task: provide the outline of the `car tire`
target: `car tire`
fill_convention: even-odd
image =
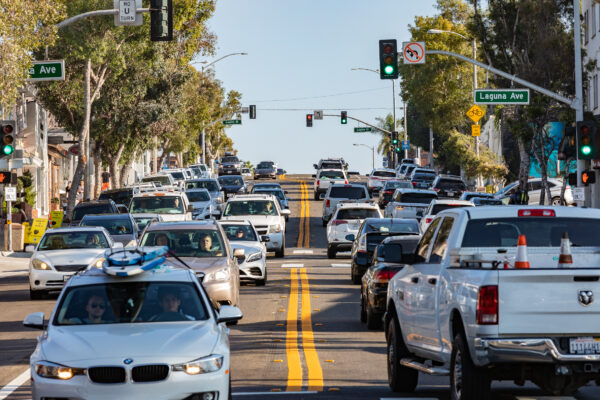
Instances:
[[[394,317],[390,322],[387,328],[387,361],[388,383],[392,392],[403,392],[408,393],[414,391],[418,383],[418,371],[414,369],[400,365],[400,360],[411,356],[403,341],[399,326]]]
[[[330,246],[328,246],[327,251],[327,255],[328,259],[335,259],[336,257],[337,251],[334,247]]]
[[[354,266],[352,266],[351,269],[351,279],[354,285],[355,284],[360,284],[361,282],[361,277],[357,272]]]
[[[562,205],[559,196],[556,196],[551,199],[551,205],[554,206],[558,206]]]
[[[372,307],[369,306],[368,297],[365,302],[366,314],[366,322],[368,330],[376,330],[381,329],[382,323],[382,315],[374,311]]]
[[[329,221],[323,220],[322,221],[322,226],[325,227],[327,226],[328,222]]]
[[[472,361],[466,341],[463,334],[460,333],[455,336],[452,348],[450,371],[450,378],[451,400],[476,400],[490,398],[490,394],[491,381],[489,375],[485,369],[475,366]]]
[[[43,291],[35,291],[30,289],[29,294],[30,292],[30,299],[33,300],[40,300],[44,298],[46,293]]]
[[[257,280],[256,283],[257,286],[265,286],[267,281],[267,268],[265,264],[265,270],[263,279]]]
[[[361,289],[360,308],[360,319],[361,323],[365,323],[367,320],[367,316],[365,308],[365,304],[364,297],[362,294],[362,289]]]
[[[314,192],[314,200],[317,201],[320,199],[319,193],[318,192]]]
[[[278,258],[284,258],[285,256],[285,242],[284,242],[281,247],[280,249],[275,252],[275,257]]]

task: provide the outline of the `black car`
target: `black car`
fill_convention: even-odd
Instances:
[[[418,222],[414,219],[374,218],[367,218],[360,227],[357,235],[353,242],[351,252],[351,278],[353,283],[358,284],[361,282],[361,277],[371,264],[374,250],[379,243],[388,237],[402,235],[420,235],[420,230]]]
[[[462,196],[463,192],[467,190],[466,184],[463,181],[459,176],[442,175],[437,177],[430,188],[438,193],[438,198],[453,198],[458,199]]]
[[[72,226],[78,226],[83,217],[88,214],[119,214],[119,211],[114,201],[110,199],[104,200],[97,200],[81,202],[76,205],[73,211],[73,217],[71,221],[64,221]]]
[[[227,197],[237,194],[243,194],[247,192],[247,188],[242,176],[240,175],[233,175],[229,176],[220,176],[218,179],[221,188],[225,193]]]
[[[124,188],[108,190],[104,191],[99,195],[98,200],[104,200],[109,199],[113,200],[117,204],[123,204],[128,208],[134,193],[133,192],[133,188],[129,187],[130,188]]]
[[[397,188],[405,188],[410,189],[413,187],[410,181],[390,180],[385,182],[385,184],[379,192],[378,201],[380,208],[384,209],[387,205],[391,199],[393,194]]]
[[[267,178],[276,179],[277,171],[276,167],[274,162],[270,161],[262,161],[255,166],[254,173],[254,179]]]
[[[472,197],[471,200],[475,205],[476,206],[500,206],[505,204],[500,199],[496,199],[483,197]]]
[[[434,171],[415,169],[412,173],[410,179],[413,189],[429,189],[436,178],[436,175]]]
[[[388,282],[391,278],[407,264],[411,262],[411,257],[421,237],[419,234],[418,236],[395,236],[384,239],[376,248],[374,252],[372,266],[366,271],[361,280],[360,315],[361,322],[367,322],[367,329],[380,329],[382,322],[382,317],[386,310],[386,302]]]

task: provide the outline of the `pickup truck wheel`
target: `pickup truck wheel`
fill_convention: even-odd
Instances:
[[[284,258],[285,254],[285,244],[284,242],[279,250],[276,250],[275,255],[276,258]]]
[[[39,300],[44,298],[45,294],[45,292],[41,291],[35,291],[30,289],[30,300]]]
[[[322,226],[325,227],[327,226],[328,222],[329,221],[323,220],[322,221]]]
[[[381,314],[376,313],[369,305],[368,298],[365,302],[366,314],[366,318],[367,328],[371,330],[377,330],[381,328],[382,322]]]
[[[457,334],[454,340],[451,358],[450,378],[451,396],[451,400],[476,400],[490,398],[490,391],[491,381],[487,371],[480,367],[474,365],[470,355],[468,347],[464,338],[463,334]]]
[[[387,342],[387,360],[388,384],[393,392],[413,392],[417,386],[418,382],[418,371],[411,368],[405,367],[400,365],[400,359],[407,357],[411,357],[402,339],[400,330],[395,319],[392,319],[388,325]]]
[[[362,292],[361,290],[360,307],[360,321],[363,323],[367,322],[367,316],[365,306],[365,302],[363,294],[362,296]]]
[[[336,249],[330,246],[327,249],[327,255],[328,259],[332,259],[336,258],[337,251],[336,250]]]

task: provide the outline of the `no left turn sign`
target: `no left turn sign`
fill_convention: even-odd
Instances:
[[[425,42],[403,42],[403,54],[404,64],[425,64]]]

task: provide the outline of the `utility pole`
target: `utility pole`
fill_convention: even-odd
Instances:
[[[395,88],[395,80],[393,79],[390,81],[392,82],[393,94],[393,127],[392,131],[396,131],[396,109]],[[398,163],[396,150],[392,148],[392,164],[391,168],[394,169]]]
[[[407,101],[404,101],[403,107],[404,115],[404,141],[405,143],[408,142],[407,129]],[[404,158],[408,158],[408,154],[409,150],[407,147],[404,151]]]
[[[434,141],[433,130],[431,126],[429,129],[430,153],[429,151],[429,162],[430,168],[434,168],[434,159],[433,155],[434,147]]]
[[[581,49],[581,32],[580,9],[580,0],[573,0],[574,14],[574,39],[575,73],[575,95],[574,106],[576,113],[576,122],[583,121],[584,117],[583,102],[583,79],[582,72]],[[585,170],[586,164],[586,160],[580,160],[578,156],[577,163],[577,186],[582,188],[582,171]],[[585,187],[585,201],[582,203],[577,205],[591,206],[597,206],[597,204],[592,204],[591,199],[591,191],[589,187]],[[576,143],[576,147],[578,147],[579,143]]]

